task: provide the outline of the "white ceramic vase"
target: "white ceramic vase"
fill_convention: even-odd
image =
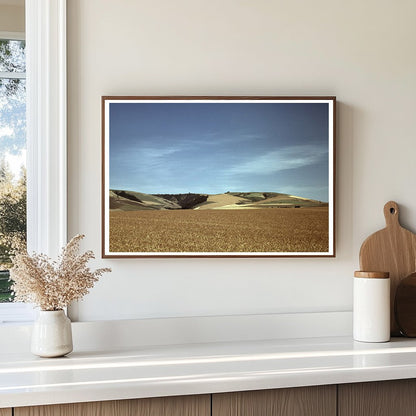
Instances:
[[[31,351],[32,353],[41,357],[58,357],[63,356],[69,353],[73,350],[72,335],[71,322],[62,309],[57,311],[40,311],[38,318],[35,322],[33,328],[31,344]]]

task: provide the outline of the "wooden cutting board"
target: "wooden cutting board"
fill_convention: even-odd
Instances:
[[[359,257],[361,271],[381,271],[390,273],[391,287],[391,336],[397,336],[401,334],[394,318],[394,303],[397,286],[402,279],[416,271],[416,235],[402,227],[399,222],[399,208],[397,203],[393,201],[388,201],[384,207],[384,214],[386,222],[386,228],[376,232],[368,237],[362,244]]]
[[[402,334],[408,337],[416,337],[416,273],[412,273],[412,274],[401,280],[396,290],[395,303],[395,318]]]

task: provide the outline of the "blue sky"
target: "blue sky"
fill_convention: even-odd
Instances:
[[[328,202],[328,103],[165,103],[155,102],[151,103],[110,103],[110,188],[129,190],[147,193],[189,193],[260,192],[281,192]]]

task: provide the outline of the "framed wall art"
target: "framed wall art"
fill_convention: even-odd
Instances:
[[[335,148],[335,97],[153,97],[104,96],[102,100],[102,256],[107,257],[254,257],[312,256],[335,257]]]

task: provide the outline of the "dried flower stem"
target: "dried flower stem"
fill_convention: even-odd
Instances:
[[[70,302],[80,299],[86,295],[103,273],[110,272],[111,268],[103,268],[92,271],[87,266],[88,261],[94,258],[93,251],[88,251],[82,254],[78,254],[80,241],[85,235],[76,235],[63,249],[58,261],[54,261],[44,254],[34,253],[30,256],[26,250],[19,251],[12,260],[13,266],[10,271],[10,278],[14,282],[12,288],[15,294],[14,301],[34,303],[43,310],[58,310],[68,306]]]

